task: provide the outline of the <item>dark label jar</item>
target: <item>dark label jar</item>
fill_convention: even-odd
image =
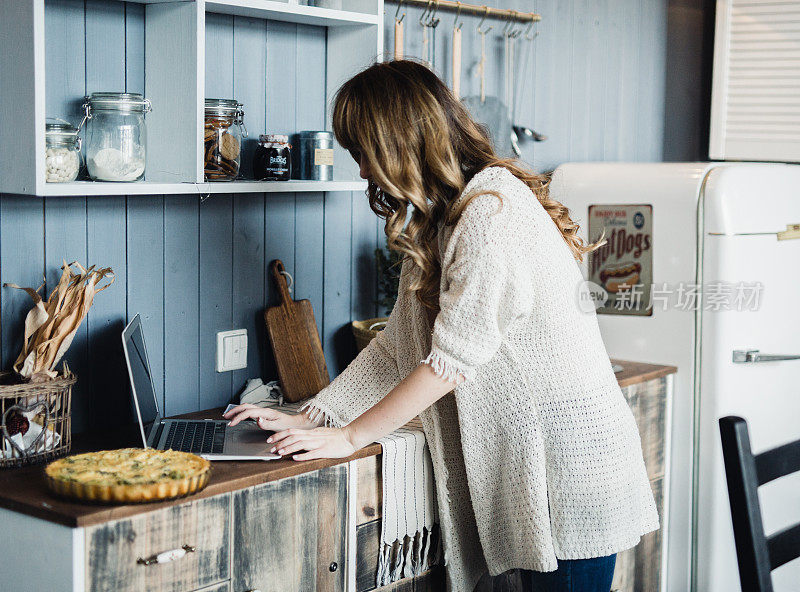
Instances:
[[[291,177],[291,149],[287,135],[270,134],[259,136],[259,143],[254,153],[253,168],[254,179],[261,180],[289,181]]]

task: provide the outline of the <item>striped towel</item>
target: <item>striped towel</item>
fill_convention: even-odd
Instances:
[[[377,441],[383,446],[382,462],[383,490],[382,503],[381,545],[376,585],[384,586],[403,578],[418,575],[435,563],[439,548],[433,537],[434,525],[438,523],[438,513],[435,496],[432,464],[420,419],[416,418],[405,426]]]
[[[384,586],[406,577],[418,575],[437,563],[441,550],[440,537],[437,536],[438,512],[435,495],[433,468],[420,418],[415,418],[403,427],[377,441],[383,447],[382,462],[382,517],[379,562],[376,581],[376,586]],[[297,413],[304,402],[284,403],[277,382],[263,384],[256,379],[243,390],[241,403],[249,402],[264,407],[279,407],[282,412]]]

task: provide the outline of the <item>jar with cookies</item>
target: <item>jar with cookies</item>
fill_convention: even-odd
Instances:
[[[248,137],[243,120],[244,114],[243,105],[234,99],[205,99],[204,149],[204,176],[207,181],[229,181],[237,178],[240,172],[242,139]]]

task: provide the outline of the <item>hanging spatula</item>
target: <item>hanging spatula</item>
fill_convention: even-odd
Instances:
[[[452,36],[451,66],[452,72],[452,91],[456,98],[460,98],[462,54],[461,51],[461,31],[463,23],[461,24],[458,23],[461,7],[459,2],[456,18],[454,22]]]
[[[293,301],[285,275],[283,263],[279,260],[273,260],[270,265],[272,276],[279,292],[281,301],[279,305],[267,308],[264,316],[268,335],[273,351],[282,390],[286,401],[295,402],[311,397],[329,384],[330,380],[310,300]]]
[[[395,20],[394,33],[394,60],[402,60],[404,57],[404,26],[403,22],[406,15],[405,13],[398,18],[402,0],[399,1],[394,19]]]

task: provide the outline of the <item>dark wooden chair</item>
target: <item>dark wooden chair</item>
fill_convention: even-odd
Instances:
[[[728,416],[719,420],[721,438],[742,592],[773,592],[771,571],[800,556],[800,522],[768,537],[764,533],[760,505],[757,491],[758,487],[773,480],[800,470],[800,439],[754,456],[751,450],[747,422],[740,417]]]

